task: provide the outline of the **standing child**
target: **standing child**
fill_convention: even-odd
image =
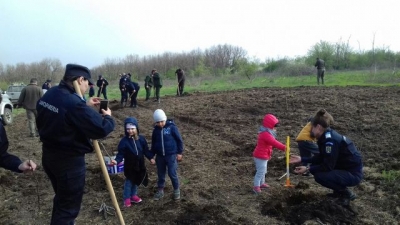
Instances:
[[[253,153],[256,169],[256,173],[254,179],[254,183],[253,190],[255,194],[261,193],[261,189],[270,187],[265,181],[265,176],[267,172],[267,164],[272,155],[272,148],[274,147],[280,150],[285,151],[285,145],[282,143],[276,140],[276,129],[279,125],[279,120],[275,116],[271,114],[266,114],[263,120],[263,124],[259,130],[258,138],[256,147]]]
[[[309,120],[308,118],[308,122],[302,129],[299,133],[295,140],[298,144],[298,147],[300,154],[301,157],[311,157],[315,155],[319,154],[319,149],[317,144],[316,143],[316,139],[313,135],[312,137],[312,131],[311,133],[312,127],[311,123],[313,119],[314,118],[310,118]],[[313,176],[308,172],[302,174],[302,176],[309,177]],[[308,166],[311,164],[303,162],[302,165],[304,166]]]
[[[170,177],[174,190],[173,198],[176,200],[180,200],[180,195],[179,180],[177,172],[178,165],[177,161],[182,161],[183,142],[180,134],[175,124],[171,119],[167,120],[167,117],[165,113],[162,109],[156,109],[153,115],[154,122],[156,123],[152,135],[152,140],[151,151],[158,156],[156,156],[156,161],[158,177],[158,190],[154,197],[155,200],[159,200],[164,196],[165,176],[168,168],[168,176]]]
[[[148,180],[147,173],[144,160],[144,155],[150,160],[151,164],[155,164],[154,155],[149,151],[147,142],[144,136],[139,134],[139,128],[138,123],[136,119],[132,117],[128,117],[124,122],[125,132],[125,137],[123,137],[119,143],[118,148],[118,153],[115,159],[111,161],[112,166],[119,163],[124,159],[124,174],[126,178],[124,186],[123,198],[124,198],[124,207],[130,207],[132,202],[139,203],[143,200],[137,195],[139,185],[147,186]]]

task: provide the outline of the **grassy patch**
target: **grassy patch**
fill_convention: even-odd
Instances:
[[[398,170],[392,170],[386,171],[385,169],[382,173],[382,176],[385,181],[391,183],[395,182],[399,180],[400,180],[400,171]]]

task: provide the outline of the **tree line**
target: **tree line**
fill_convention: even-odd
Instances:
[[[273,73],[279,75],[293,76],[302,75],[309,75],[315,73],[314,64],[317,57],[322,58],[325,62],[327,70],[353,70],[372,69],[376,71],[378,69],[390,69],[396,72],[398,63],[400,59],[400,52],[392,52],[389,47],[375,47],[373,41],[371,50],[352,49],[349,44],[349,40],[345,41],[340,40],[336,43],[330,43],[322,40],[309,48],[307,55],[294,58],[268,59],[261,61],[255,58],[249,57],[247,51],[241,47],[227,44],[213,46],[205,50],[195,49],[189,52],[174,53],[170,52],[166,52],[162,54],[143,56],[132,54],[125,56],[125,58],[108,58],[104,60],[104,63],[91,69],[93,78],[96,79],[100,74],[110,80],[118,80],[121,73],[131,73],[133,79],[142,81],[147,74],[153,69],[157,69],[164,78],[174,78],[176,69],[181,68],[186,72],[187,76],[191,77],[210,76],[241,75],[250,79],[260,73]],[[15,65],[3,65],[0,61],[0,76],[2,81],[8,83],[26,81],[35,76],[41,83],[48,79],[54,80],[57,84],[62,79],[65,67],[59,59],[45,58],[39,62],[29,63],[19,63]]]

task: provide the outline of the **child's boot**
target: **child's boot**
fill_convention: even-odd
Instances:
[[[127,199],[125,199],[124,202],[124,206],[127,207],[131,207],[131,199],[129,198]]]
[[[154,200],[160,200],[163,196],[164,198],[164,193],[163,189],[158,189],[157,193],[154,195]]]
[[[261,193],[261,189],[260,186],[254,186],[253,188],[253,192],[258,195],[259,194]]]
[[[175,191],[174,189],[174,200],[179,200],[180,198],[180,189],[176,189]]]
[[[262,189],[270,188],[270,187],[267,183],[263,183],[260,187]]]
[[[136,195],[135,195],[131,197],[131,202],[135,203],[136,204],[142,202],[142,199]]]

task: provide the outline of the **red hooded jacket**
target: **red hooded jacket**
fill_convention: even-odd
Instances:
[[[256,147],[253,153],[253,157],[261,159],[268,160],[271,158],[272,154],[272,148],[274,147],[282,151],[285,151],[285,145],[282,143],[276,140],[274,136],[267,131],[263,131],[258,134],[258,138]],[[272,130],[279,121],[275,116],[271,114],[266,114],[263,120],[263,126]]]

